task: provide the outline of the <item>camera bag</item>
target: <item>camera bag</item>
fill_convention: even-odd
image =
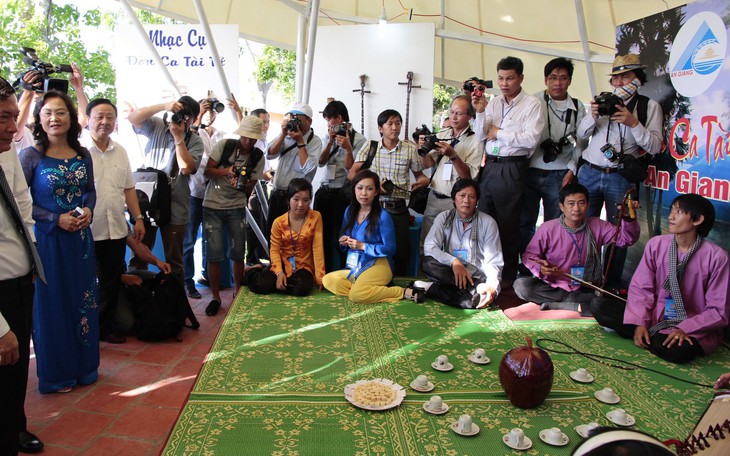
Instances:
[[[186,318],[190,317],[191,327],[195,327],[198,323],[187,299],[183,285],[173,276],[159,272],[153,280],[140,287],[130,287],[126,289],[127,296],[131,304],[135,319],[134,328],[137,337],[144,341],[160,341],[173,338],[177,339],[185,324]]]
[[[169,224],[171,217],[171,188],[170,179],[165,172],[151,167],[140,168],[133,173],[136,192],[139,202],[140,209],[145,219],[145,223],[154,223],[154,225],[159,227]]]

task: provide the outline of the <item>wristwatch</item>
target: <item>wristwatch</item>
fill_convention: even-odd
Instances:
[[[131,219],[133,223],[135,223],[140,220],[144,220],[143,214],[142,216],[141,214],[137,216],[130,216],[130,220]]]

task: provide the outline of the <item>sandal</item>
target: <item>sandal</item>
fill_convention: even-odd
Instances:
[[[404,299],[412,300],[416,303],[423,303],[425,300],[425,293],[423,289],[417,288],[406,288],[403,295]]]

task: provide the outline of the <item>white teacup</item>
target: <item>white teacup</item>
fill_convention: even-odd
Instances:
[[[584,368],[578,368],[575,372],[575,376],[578,380],[582,380],[584,381],[588,379],[589,375],[588,371]]]
[[[472,432],[472,423],[473,425],[472,419],[470,415],[465,414],[460,416],[458,422],[458,429],[460,433],[468,434]]]
[[[429,409],[432,411],[437,412],[443,409],[443,402],[441,397],[436,395],[430,398],[429,403]]]
[[[428,386],[428,377],[425,375],[420,375],[414,380],[413,384],[419,388],[427,388]]]
[[[481,348],[477,348],[472,352],[472,356],[478,361],[482,361],[486,358],[486,354],[485,350]]]
[[[622,424],[627,422],[627,412],[623,409],[618,408],[620,409],[615,409],[613,412],[613,418],[616,423],[618,423]]]
[[[586,425],[586,430],[589,432],[599,427],[599,424],[595,422],[591,422]]]
[[[520,448],[524,446],[524,439],[525,435],[523,430],[519,428],[513,428],[509,433],[508,439],[508,443],[513,446]]]
[[[446,355],[439,355],[436,359],[436,364],[440,367],[444,367],[448,366],[449,363],[448,358]]]
[[[609,387],[605,387],[607,388],[604,388],[598,392],[598,396],[603,400],[610,401],[612,401],[616,399],[616,395],[613,390]]]
[[[560,428],[554,427],[547,430],[545,434],[545,437],[548,442],[555,445],[559,445],[563,443],[563,434]]]

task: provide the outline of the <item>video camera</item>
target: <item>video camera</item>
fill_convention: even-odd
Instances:
[[[463,86],[463,90],[470,93],[474,92],[473,93],[478,96],[482,96],[486,88],[490,88],[489,89],[493,88],[493,81],[489,80],[482,80],[476,77],[472,77],[466,81]]]
[[[610,116],[619,111],[616,105],[624,106],[624,104],[621,98],[612,92],[602,92],[594,97],[594,101],[598,104],[598,111],[599,115],[604,116]]]
[[[35,49],[27,47],[21,47],[20,53],[24,55],[23,62],[31,67],[20,75],[14,85],[15,87],[19,86],[27,90],[32,90],[38,93],[42,93],[54,89],[66,93],[68,92],[68,81],[64,79],[54,79],[50,77],[51,74],[64,72],[68,73],[72,73],[73,69],[70,65],[66,64],[55,65],[50,63],[42,62],[36,53]],[[31,70],[40,76],[40,81],[32,85],[23,81],[23,77]]]

